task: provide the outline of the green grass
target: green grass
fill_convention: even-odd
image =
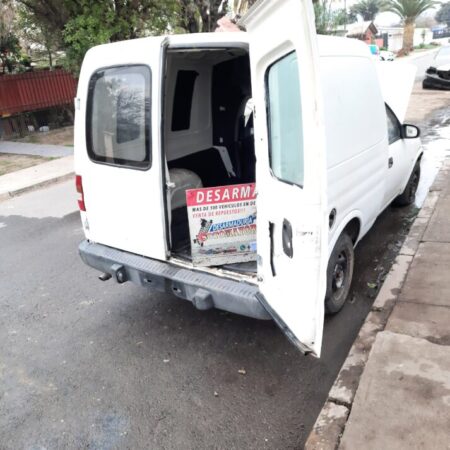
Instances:
[[[2,153],[0,156],[0,176],[10,173],[42,163],[54,159],[50,157],[42,157],[38,156],[24,155],[10,154]]]
[[[414,47],[414,50],[419,50],[432,49],[436,48],[436,45],[430,44],[421,44],[419,45]]]

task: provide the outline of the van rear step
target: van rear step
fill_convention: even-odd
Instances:
[[[165,262],[152,259],[84,240],[79,244],[79,252],[82,259],[86,264],[104,273],[109,274],[120,283],[130,281],[142,286],[149,286],[159,291],[174,294],[178,297],[191,301],[196,308],[203,310],[215,308],[258,319],[271,319],[270,315],[257,299],[258,287],[244,282],[223,278],[215,275],[181,267]]]

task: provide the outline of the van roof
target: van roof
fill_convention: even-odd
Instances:
[[[205,33],[185,34],[171,35],[167,36],[170,46],[180,47],[205,44],[205,45],[217,44],[223,46],[230,44],[242,43],[248,46],[249,40],[248,35],[243,32],[224,32],[216,33]],[[353,56],[370,57],[370,51],[367,44],[359,40],[341,37],[318,35],[319,52],[321,56]]]
[[[320,56],[355,56],[371,58],[370,50],[367,44],[357,39],[351,38],[330,36],[318,35],[318,43]]]
[[[248,47],[249,37],[245,32],[224,32],[216,33],[212,33],[176,34],[172,35],[148,37],[106,44],[94,47],[88,51],[89,56],[103,52],[141,51],[145,51],[148,46],[160,45],[164,40],[172,47],[179,48],[196,46],[197,48],[215,46],[222,47],[233,46]],[[367,44],[355,39],[318,35],[319,52],[321,56],[353,56],[370,57],[370,53]]]
[[[204,46],[214,44],[225,46],[228,44],[233,44],[240,43],[248,46],[249,41],[247,33],[241,32],[224,32],[216,33],[203,33],[187,34],[169,35],[167,38],[171,46],[180,47],[205,44]],[[318,35],[319,52],[321,56],[353,56],[370,57],[370,51],[367,44],[359,40],[341,37]]]

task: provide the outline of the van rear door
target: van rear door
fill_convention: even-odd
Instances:
[[[160,141],[161,94],[160,77],[164,38],[155,37],[99,46],[90,50],[85,57],[80,76],[76,102],[75,139],[75,167],[77,175],[81,176],[82,189],[86,211],[82,213],[82,220],[86,236],[89,240],[122,250],[159,259],[166,259],[165,221],[164,217]]]
[[[326,208],[326,169],[323,118],[318,70],[319,60],[314,24],[314,17],[311,0],[266,0],[258,3],[242,21],[250,35],[250,54],[252,77],[252,88],[255,105],[255,140],[257,163],[256,174],[258,222],[257,227],[258,259],[258,276],[261,295],[260,300],[286,334],[302,350],[320,356],[323,329],[328,230]]]

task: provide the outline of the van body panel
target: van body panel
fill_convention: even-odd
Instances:
[[[306,1],[291,0],[273,1],[259,2],[243,22],[250,37],[250,59],[255,116],[256,175],[258,223],[257,229],[259,297],[280,327],[300,349],[320,355],[322,339],[328,234],[326,215],[326,167],[322,99],[318,69],[319,55],[315,36],[312,6]],[[297,137],[289,125],[291,115],[299,117]],[[290,163],[303,170],[304,178],[291,172]],[[292,108],[291,113],[281,115],[287,108]],[[271,45],[267,47],[267,38],[271,36]],[[295,150],[295,155],[288,154],[291,148]],[[298,162],[299,151],[302,159]]]
[[[361,225],[355,244],[369,230],[382,210],[402,191],[421,152],[419,139],[401,139],[395,147],[389,146],[384,102],[390,97],[381,86],[367,45],[355,39],[315,36],[313,11],[310,2],[305,0],[259,0],[240,23],[247,28],[247,33],[210,33],[146,38],[94,47],[85,55],[78,86],[75,123],[75,167],[77,175],[81,175],[86,211],[80,213],[87,242],[80,244],[80,254],[87,264],[112,275],[123,269],[125,279],[188,299],[199,309],[214,307],[256,318],[268,318],[270,314],[290,339],[303,351],[321,355],[327,261],[337,240],[349,222],[356,218]],[[253,111],[257,198],[257,269],[244,273],[226,266],[199,268],[172,252],[171,195],[174,162],[192,157],[202,159],[205,151],[222,156],[224,148],[233,144],[233,133],[224,133],[214,122],[219,115],[231,123],[236,101],[226,89],[217,97],[226,75],[215,79],[214,72],[222,70],[221,59],[227,61],[245,53],[247,60],[246,91],[254,101],[244,108]],[[93,75],[108,68],[146,66],[151,72],[150,125],[147,136],[150,141],[150,160],[145,168],[95,161],[88,153],[86,127],[91,79]],[[181,71],[187,72],[186,80],[195,75],[188,127],[173,126],[177,84],[176,75]],[[403,88],[393,109],[401,116],[407,97]],[[301,168],[303,179],[297,180],[289,167],[290,159]],[[289,114],[282,116],[274,112],[284,108],[300,119],[296,130]],[[221,163],[225,182],[233,183],[225,157]],[[118,127],[104,137],[105,145],[113,138],[120,142]],[[287,151],[296,145],[301,149],[302,160]],[[294,83],[287,95],[282,93],[283,81]],[[216,176],[208,161],[201,170]],[[336,209],[335,222],[329,227],[329,213]],[[110,119],[116,120],[119,113],[112,104]],[[391,171],[388,164],[391,157],[400,163]],[[242,82],[243,70],[240,64],[236,81]],[[125,133],[133,142],[133,128]],[[209,59],[208,51],[216,51]]]
[[[401,180],[408,179],[407,174],[409,170],[410,162],[414,155],[413,152],[409,152],[408,144],[405,140],[401,139],[389,144],[389,155],[388,168],[389,174],[386,178],[386,186],[384,198],[384,203],[388,204],[403,192],[405,183],[402,183]]]
[[[163,37],[141,39],[96,47],[88,51],[84,60],[78,85],[77,98],[81,100],[75,116],[75,170],[82,178],[86,212],[82,213],[82,221],[86,237],[91,241],[134,253],[164,260],[166,256],[166,247],[163,199],[161,187],[162,183],[160,130],[161,118],[161,91],[160,87],[161,71],[161,54],[164,41]],[[127,67],[140,66],[148,67],[151,73],[150,117],[150,126],[148,130],[150,143],[150,167],[143,169],[129,168],[122,165],[108,164],[91,160],[88,154],[86,141],[87,105],[89,98],[89,84],[93,75],[106,68]],[[114,110],[111,114],[113,122],[118,113]],[[113,134],[117,131],[112,123]]]
[[[347,223],[344,219],[351,216],[360,218],[361,222],[360,238],[364,235],[370,226],[365,226],[374,222],[382,207],[385,184],[385,174],[387,166],[387,159],[379,156],[380,150],[379,146],[374,146],[344,163],[328,170],[328,211],[336,209],[336,217],[334,226],[330,229],[328,253],[332,252],[334,245],[341,232],[340,226],[343,222],[343,229]],[[357,215],[351,212],[358,211]]]
[[[332,45],[334,39],[320,37],[319,42],[321,53],[320,63],[322,88],[324,97],[325,123],[327,146],[327,190],[328,212],[335,210],[335,224],[330,228],[328,254],[330,255],[339,236],[349,221],[356,217],[360,220],[361,226],[358,238],[362,237],[379,214],[383,204],[386,185],[388,153],[386,114],[380,89],[377,82],[374,63],[364,43],[358,42],[350,44],[355,53],[351,55],[336,56],[337,49]],[[344,43],[354,40],[344,39]]]

